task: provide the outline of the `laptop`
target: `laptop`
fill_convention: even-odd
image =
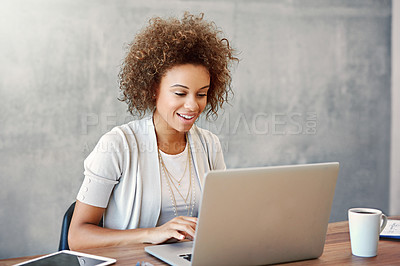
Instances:
[[[339,168],[339,162],[327,163],[236,169],[211,171],[206,174],[197,227],[194,241],[184,241],[176,243],[149,246],[145,247],[145,251],[171,265],[259,265],[280,263],[318,258],[323,252],[325,240]]]

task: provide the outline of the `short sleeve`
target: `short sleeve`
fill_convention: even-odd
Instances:
[[[103,208],[107,207],[111,194],[115,185],[119,183],[118,181],[122,174],[124,157],[127,149],[125,149],[122,137],[117,131],[110,131],[101,138],[94,149],[84,161],[84,175],[85,177],[77,196],[77,200],[90,205]]]

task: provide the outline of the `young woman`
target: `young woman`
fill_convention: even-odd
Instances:
[[[102,137],[92,152],[84,162],[84,180],[77,197],[76,205],[69,231],[69,245],[71,249],[81,249],[93,247],[134,243],[162,243],[169,240],[193,239],[195,232],[204,174],[208,171],[216,169],[226,169],[220,143],[217,137],[209,131],[198,128],[194,123],[201,113],[207,112],[207,116],[216,115],[217,111],[227,99],[231,81],[230,67],[235,58],[234,51],[213,22],[204,21],[202,15],[194,16],[186,13],[181,20],[174,18],[165,19],[155,18],[135,38],[126,57],[120,73],[120,88],[122,92],[122,100],[128,104],[129,111],[141,119],[116,127]],[[98,225],[103,216],[104,227]]]

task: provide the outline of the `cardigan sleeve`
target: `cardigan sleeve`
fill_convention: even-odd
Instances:
[[[122,173],[122,167],[125,150],[123,141],[120,135],[115,131],[110,131],[101,137],[94,149],[84,161],[84,175],[85,177],[76,199],[87,204],[102,208],[106,208],[111,194],[114,187],[118,183]]]

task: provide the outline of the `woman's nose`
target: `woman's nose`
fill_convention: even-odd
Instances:
[[[199,106],[195,98],[196,97],[188,96],[186,100],[184,106],[187,109],[191,111],[197,111],[197,110]]]

